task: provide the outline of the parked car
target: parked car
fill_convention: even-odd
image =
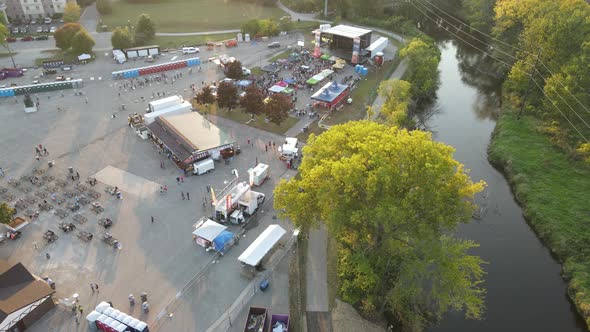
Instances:
[[[55,79],[55,81],[66,81],[66,77],[64,76],[57,76]]]
[[[36,35],[35,40],[48,40],[48,36],[46,35],[39,35],[41,36],[37,36]]]
[[[198,53],[201,51],[198,48],[194,47],[183,47],[182,49],[182,53],[185,54],[191,54]]]
[[[48,27],[44,27],[43,29],[43,33],[49,33],[50,32],[50,28]]]
[[[273,42],[269,44],[268,43],[268,48],[280,48],[280,46],[281,46],[279,42]]]
[[[44,19],[44,23],[46,24],[50,24],[52,23],[52,19],[48,17]]]
[[[56,33],[54,32],[58,29],[54,26],[51,27],[49,32],[52,33]]]
[[[237,41],[235,40],[230,40],[226,42],[225,46],[229,48],[230,47],[237,47],[238,45]]]
[[[28,27],[23,27],[19,29],[19,33],[28,33],[29,31],[29,27],[27,26]]]
[[[21,30],[17,27],[16,27],[12,29],[12,33],[14,34],[18,34],[20,31]]]
[[[31,36],[24,36],[26,37],[22,37],[21,40],[22,41],[32,41],[35,39]]]
[[[34,19],[31,19],[30,24],[33,25],[37,24],[37,23],[36,19],[32,18]]]
[[[6,40],[6,42],[16,42],[17,39],[13,37],[7,37]]]
[[[43,31],[43,27],[39,26],[36,30],[37,33],[42,33]]]
[[[145,61],[150,63],[155,61],[154,57],[152,55],[148,55],[150,56],[146,57]]]

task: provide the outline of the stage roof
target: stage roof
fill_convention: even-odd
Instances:
[[[372,32],[373,31],[365,29],[344,25],[338,25],[332,28],[325,30],[321,32],[324,33],[341,36],[349,38],[356,38]]]
[[[334,82],[327,83],[314,94],[311,98],[312,99],[330,103],[332,102],[346,90],[348,86],[345,84],[341,84]]]

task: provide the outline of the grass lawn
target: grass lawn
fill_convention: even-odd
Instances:
[[[206,31],[233,29],[239,29],[242,23],[254,18],[273,18],[278,19],[286,14],[275,6],[266,7],[237,0],[170,0],[138,4],[131,4],[123,0],[114,0],[113,5],[113,13],[108,15],[102,15],[103,24],[107,25],[111,30],[118,26],[126,26],[129,19],[134,24],[141,13],[148,13],[154,21],[158,32],[183,32]]]
[[[200,36],[156,36],[149,44],[159,45],[163,48],[178,48],[184,46],[194,46],[203,45],[207,42],[216,42],[235,38],[237,34],[231,33],[226,34],[219,34]]]
[[[6,52],[4,53],[0,53],[0,58],[4,58],[17,55],[17,53],[15,52]]]
[[[254,75],[259,76],[264,74],[264,72],[261,68],[257,66],[258,67],[255,67],[251,68],[251,73]]]
[[[303,134],[303,132],[297,135],[298,140],[308,143],[308,139],[311,134],[315,134],[317,136],[324,132],[325,131],[324,129],[319,127],[318,125],[318,121],[315,121],[309,125],[309,129],[305,132]]]
[[[219,110],[215,105],[211,105],[209,111],[212,114],[219,116],[241,123],[266,131],[279,134],[283,134],[290,128],[298,122],[298,119],[292,117],[288,117],[281,125],[277,125],[273,123],[269,122],[265,122],[265,117],[261,115],[255,116],[255,120],[249,122],[251,115],[241,111],[240,109],[236,109],[230,112],[225,110]],[[194,105],[200,110],[204,110],[206,107],[199,105]]]
[[[288,58],[291,53],[293,53],[293,51],[291,50],[286,50],[272,57],[267,61],[272,62],[274,62],[280,59],[284,59]]]
[[[346,104],[343,108],[332,113],[324,122],[327,125],[341,124],[350,121],[359,120],[367,117],[366,106],[371,105],[377,95],[377,90],[381,81],[388,78],[395,69],[399,63],[399,60],[386,61],[383,66],[378,70],[371,70],[362,80],[358,82],[356,87],[351,95],[353,101],[351,105]]]
[[[515,111],[505,110],[499,118],[489,150],[489,158],[492,163],[502,169],[511,183],[515,197],[523,208],[525,216],[540,237],[563,264],[564,277],[569,280],[568,293],[589,326],[590,324],[590,240],[590,206],[589,202],[590,184],[590,166],[573,160],[552,144],[547,136],[537,130],[541,123],[532,117],[526,116],[517,121]]]

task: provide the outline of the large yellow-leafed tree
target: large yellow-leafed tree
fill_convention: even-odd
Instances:
[[[432,140],[430,133],[404,130],[368,121],[358,121],[335,126],[317,137],[312,136],[303,151],[303,159],[299,171],[299,177],[282,181],[275,189],[275,208],[305,231],[322,221],[339,244],[338,257],[339,292],[341,297],[367,313],[389,310],[404,327],[411,330],[424,328],[431,320],[439,318],[450,309],[463,310],[468,318],[480,318],[484,307],[481,284],[484,273],[481,258],[467,254],[476,244],[470,241],[455,239],[451,234],[459,224],[469,221],[475,207],[473,200],[475,194],[483,189],[484,182],[473,183],[461,164],[453,159],[454,148]]]
[[[68,1],[65,6],[64,8],[63,19],[65,23],[69,23],[78,22],[80,18],[81,13],[81,9],[79,5],[74,1]]]

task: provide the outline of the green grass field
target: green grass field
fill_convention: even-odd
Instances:
[[[231,39],[236,37],[236,34],[233,33],[229,34],[219,34],[199,36],[157,36],[149,43],[159,45],[163,48],[178,48],[184,45],[189,46],[202,45],[209,41],[214,42],[226,40]]]
[[[236,29],[240,28],[241,24],[251,19],[258,18],[273,18],[278,19],[286,14],[276,7],[267,7],[234,0],[169,0],[156,3],[130,4],[124,0],[113,1],[113,14],[102,16],[103,24],[107,25],[110,30],[118,26],[125,26],[130,19],[133,25],[141,13],[146,13],[150,15],[156,24],[156,32],[186,32]]]
[[[540,237],[563,264],[564,273],[569,282],[568,293],[589,326],[590,324],[590,242],[590,194],[590,167],[579,161],[574,161],[550,142],[549,138],[536,129],[542,124],[532,117],[526,116],[518,120],[514,111],[503,111],[497,124],[489,151],[489,158],[491,162],[503,169],[512,186],[515,197],[523,208],[525,216]]]

